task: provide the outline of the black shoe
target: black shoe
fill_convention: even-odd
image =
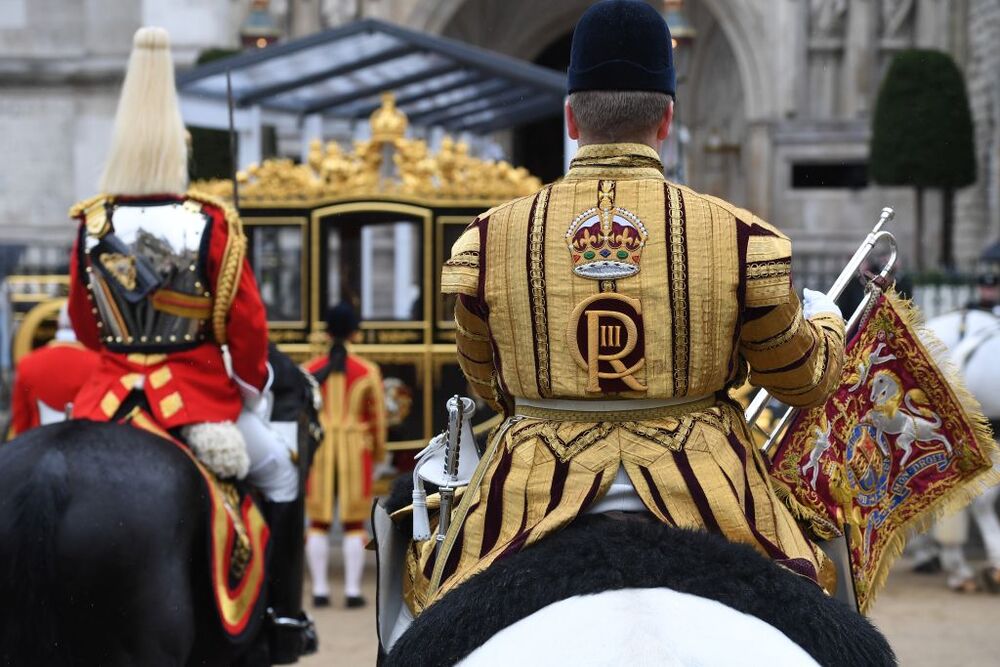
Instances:
[[[331,606],[330,598],[326,595],[313,595],[313,608],[325,608]]]
[[[299,657],[317,652],[318,648],[318,639],[313,620],[304,611],[297,617],[281,617],[276,615],[273,609],[268,609],[268,621],[270,625],[270,658],[271,664],[292,664],[298,661]]]
[[[359,596],[346,596],[346,608],[361,608],[366,606],[366,601],[363,597]]]
[[[942,570],[942,565],[939,556],[935,556],[919,563],[913,567],[913,572],[920,574],[939,574]]]

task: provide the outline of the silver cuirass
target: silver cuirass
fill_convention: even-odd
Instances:
[[[206,339],[211,314],[212,298],[206,269],[210,218],[195,200],[110,203],[106,206],[107,224],[98,229],[88,224],[84,245],[89,287],[104,344],[111,350],[162,352],[194,347]]]

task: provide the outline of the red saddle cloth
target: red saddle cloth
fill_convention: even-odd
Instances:
[[[157,424],[147,412],[137,408],[121,421],[157,435],[173,443],[185,453],[202,476],[207,489],[210,572],[214,599],[223,631],[232,642],[239,643],[254,636],[263,617],[265,571],[270,533],[267,523],[251,495],[238,489],[235,484],[221,480],[198,460],[187,446]]]

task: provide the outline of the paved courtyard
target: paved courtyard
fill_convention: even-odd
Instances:
[[[943,576],[923,576],[910,573],[905,562],[900,562],[876,604],[872,618],[888,637],[904,667],[986,667],[1000,664],[1000,597],[984,594],[960,595],[949,592],[944,585]],[[375,566],[373,554],[369,554],[364,590],[370,606],[360,610],[344,609],[339,577],[340,562],[331,563],[334,608],[311,611],[318,622],[321,643],[320,653],[299,663],[307,667],[374,664],[376,653],[376,636],[374,624]]]

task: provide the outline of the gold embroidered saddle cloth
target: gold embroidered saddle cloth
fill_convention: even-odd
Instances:
[[[738,405],[727,397],[710,396],[691,399],[599,401],[517,400],[515,412],[493,436],[477,470],[452,515],[452,524],[438,554],[433,540],[409,545],[403,595],[415,614],[493,562],[508,556],[563,528],[605,496],[622,468],[646,510],[668,525],[706,529],[747,544],[799,574],[820,582],[827,576],[829,560],[806,537],[783,503],[775,496],[763,462],[751,438]]]
[[[249,492],[230,481],[222,480],[204,466],[187,446],[157,424],[151,415],[137,406],[119,422],[145,430],[168,441],[185,453],[197,469],[205,484],[205,496],[209,520],[207,524],[212,593],[223,633],[232,644],[242,645],[254,637],[264,616],[266,597],[262,594],[266,580],[266,560],[270,532],[262,513]]]

